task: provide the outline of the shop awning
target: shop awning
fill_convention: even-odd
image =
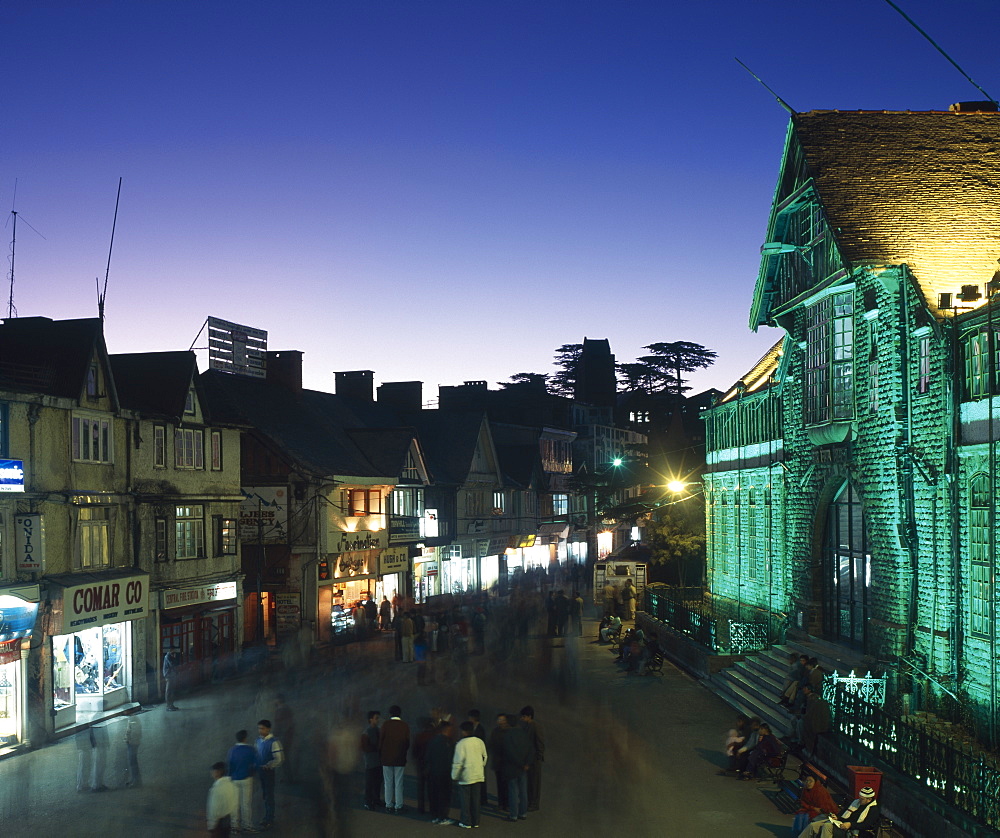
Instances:
[[[39,586],[36,584],[5,587],[0,587],[0,644],[31,636],[36,620],[40,596]]]

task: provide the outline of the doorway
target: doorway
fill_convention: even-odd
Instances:
[[[871,557],[862,504],[852,485],[846,481],[828,508],[823,548],[822,574],[823,632],[828,639],[862,650],[866,648],[871,582]]]

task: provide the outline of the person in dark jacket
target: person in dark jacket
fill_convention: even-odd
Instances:
[[[508,808],[508,784],[503,772],[503,739],[508,727],[506,714],[498,714],[496,718],[496,726],[491,733],[488,742],[488,752],[492,770],[495,776],[497,792],[497,809],[505,812]]]
[[[516,716],[508,715],[506,719],[507,728],[502,738],[502,756],[501,772],[508,785],[509,815],[508,820],[513,821],[526,818],[528,809],[528,773],[535,756],[535,751],[526,729],[518,725]]]
[[[379,754],[382,766],[386,809],[389,814],[402,812],[403,807],[403,783],[407,755],[410,745],[410,730],[408,725],[401,720],[401,708],[394,704],[390,709],[390,719],[383,724],[380,737]]]
[[[429,744],[439,730],[439,726],[431,717],[424,717],[419,722],[420,730],[413,739],[412,756],[417,768],[417,813],[424,813],[429,807],[429,794],[427,764],[427,752]]]
[[[757,744],[749,753],[746,769],[741,775],[741,779],[747,780],[752,779],[756,776],[760,766],[772,758],[781,754],[782,748],[781,744],[772,733],[768,724],[762,723],[759,727],[759,736]]]
[[[452,792],[451,770],[454,751],[454,743],[451,736],[453,729],[451,722],[445,721],[435,729],[436,733],[427,745],[426,758],[429,810],[432,817],[432,823],[443,825],[450,825],[456,822],[449,817]]]
[[[528,811],[538,811],[540,804],[541,776],[541,770],[544,759],[545,743],[541,728],[536,722],[533,707],[529,705],[521,708],[521,725],[527,733],[529,741],[533,747],[534,755],[529,767],[528,776]]]
[[[379,727],[381,716],[379,711],[373,710],[368,712],[368,725],[361,737],[361,746],[365,776],[365,809],[374,810],[380,805],[380,792],[382,784],[382,768],[379,753],[380,734]]]

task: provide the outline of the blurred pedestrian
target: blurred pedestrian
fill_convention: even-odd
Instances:
[[[141,787],[141,778],[138,760],[138,754],[142,736],[142,728],[141,723],[137,715],[131,715],[127,722],[123,740],[126,747],[126,763],[125,786],[131,788]]]
[[[533,707],[529,705],[521,708],[521,725],[526,732],[533,751],[533,757],[529,765],[527,780],[528,784],[528,811],[538,811],[540,804],[541,778],[541,770],[544,759],[545,743],[541,728],[536,721]]]
[[[485,611],[481,606],[477,606],[473,614],[471,621],[471,628],[473,636],[474,654],[481,655],[485,653],[486,619]]]
[[[247,742],[248,730],[240,730],[235,734],[236,742],[228,751],[227,760],[228,773],[237,794],[238,806],[233,815],[233,827],[235,831],[257,832],[252,823],[253,779],[257,769],[257,750]]]
[[[391,628],[392,620],[392,607],[387,598],[384,595],[378,609],[381,631],[387,631]]]
[[[485,765],[488,758],[484,741],[474,734],[475,727],[472,721],[467,720],[460,725],[461,737],[456,744],[451,773],[452,780],[458,784],[460,795],[461,820],[459,826],[477,828],[480,823],[480,792],[485,780]]]
[[[381,716],[380,712],[372,709],[368,714],[368,724],[361,737],[361,746],[365,776],[364,807],[369,810],[375,810],[380,804],[380,793],[382,782],[382,768],[379,756],[379,744],[380,734],[379,727]]]
[[[627,578],[620,595],[624,612],[623,618],[634,621],[636,613],[636,603],[637,595],[631,578]]]
[[[364,608],[370,633],[378,630],[378,607],[375,602],[371,597],[370,593],[366,593],[366,597],[364,603]]]
[[[410,746],[410,728],[401,718],[401,708],[396,704],[390,707],[390,719],[384,723],[381,730],[379,750],[382,767],[386,810],[388,814],[400,813],[403,809],[404,796],[403,791],[404,777],[407,754]]]
[[[578,637],[583,636],[582,618],[584,603],[583,599],[578,591],[574,590],[570,603],[570,616],[572,628]]]
[[[294,783],[296,776],[294,769],[296,752],[293,746],[296,740],[294,711],[286,702],[284,694],[278,693],[276,697],[273,719],[275,735],[280,737],[283,756],[283,779]]]
[[[216,762],[211,767],[211,775],[214,780],[213,784],[210,788],[207,801],[207,825],[209,834],[215,838],[225,838],[231,834],[231,825],[238,806],[237,793],[230,777],[226,776],[226,767],[224,762]]]
[[[433,736],[427,746],[426,757],[429,810],[434,824],[449,825],[456,823],[450,816],[452,786],[451,771],[453,759],[454,745],[451,738],[453,727],[450,721],[445,721],[436,728]]]
[[[170,711],[174,711],[178,710],[174,703],[174,696],[176,687],[177,669],[177,663],[173,651],[167,650],[163,657],[162,666],[162,675],[164,682],[164,699],[167,706],[166,709]]]
[[[400,629],[402,652],[402,662],[414,662],[415,626],[409,611],[403,613]]]
[[[560,589],[556,594],[554,601],[555,618],[556,634],[562,637],[566,636],[571,607],[570,602],[564,591]]]
[[[417,776],[417,811],[422,814],[429,809],[428,767],[427,762],[428,747],[431,741],[439,733],[439,727],[429,716],[419,719],[419,731],[414,738],[412,746],[412,757],[416,764]]]
[[[276,769],[281,766],[284,760],[283,749],[280,741],[272,734],[272,722],[267,719],[261,719],[258,723],[258,730],[259,736],[256,742],[257,760],[262,795],[264,807],[264,816],[261,826],[265,829],[273,824],[275,816],[275,795]]]
[[[106,722],[91,726],[91,734],[93,738],[93,759],[91,783],[91,789],[95,792],[103,792],[109,790],[105,782],[105,776],[110,742]]]
[[[94,742],[92,728],[88,727],[75,736],[78,756],[76,792],[88,792],[91,788],[90,781],[93,763]]]

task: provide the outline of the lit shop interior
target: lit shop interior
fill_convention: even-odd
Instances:
[[[53,636],[53,702],[57,729],[80,722],[92,721],[103,713],[129,701],[132,684],[131,623],[127,621],[89,628],[70,634]]]

